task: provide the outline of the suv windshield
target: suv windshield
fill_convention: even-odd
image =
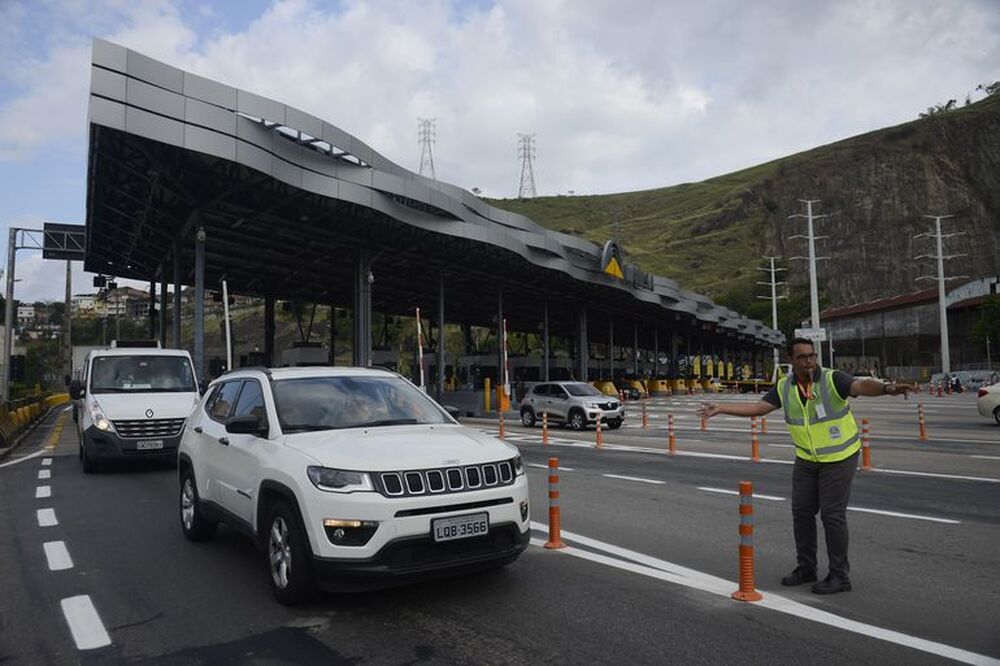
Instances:
[[[132,356],[115,355],[94,357],[91,367],[90,393],[166,392],[191,392],[196,391],[194,376],[190,361],[186,357],[178,356],[136,355]]]
[[[604,394],[590,384],[582,383],[574,383],[570,384],[563,384],[564,388],[573,396],[604,396]]]
[[[287,433],[316,430],[416,424],[439,424],[452,422],[443,411],[415,386],[398,377],[339,376],[335,377],[315,377],[279,380],[272,383],[278,418],[283,431]]]

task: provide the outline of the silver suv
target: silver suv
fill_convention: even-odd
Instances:
[[[522,424],[527,427],[533,427],[543,413],[547,413],[549,420],[566,423],[574,430],[582,430],[599,419],[611,429],[617,429],[622,425],[625,415],[624,407],[620,400],[609,396],[587,383],[564,381],[537,384],[529,390],[522,402],[520,413]]]

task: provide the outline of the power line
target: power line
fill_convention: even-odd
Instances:
[[[419,170],[418,173],[429,177],[434,180],[436,179],[432,147],[436,139],[435,119],[428,119],[418,118],[418,141],[421,149]]]
[[[536,196],[536,189],[533,171],[533,159],[535,155],[534,138],[536,134],[518,134],[519,148],[519,156],[521,159],[521,171],[518,195],[518,199],[533,198]]]
[[[785,295],[777,296],[777,287],[780,285],[786,285],[786,282],[780,282],[776,281],[776,273],[788,270],[786,268],[775,268],[775,259],[778,257],[768,256],[763,258],[770,260],[770,268],[762,267],[758,267],[757,270],[770,273],[770,282],[757,282],[758,285],[769,285],[771,290],[771,296],[757,296],[758,299],[770,299],[772,304],[772,328],[778,331],[777,304],[778,300],[788,298]],[[777,381],[777,371],[779,364],[779,356],[778,347],[773,347],[773,381]]]

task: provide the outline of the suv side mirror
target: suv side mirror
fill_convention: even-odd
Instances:
[[[225,425],[226,431],[231,434],[248,434],[260,437],[266,437],[268,433],[268,428],[266,423],[261,423],[256,416],[248,415],[246,416],[238,416],[232,417],[226,420]]]
[[[449,415],[454,419],[459,420],[461,415],[461,411],[458,407],[451,405],[444,405],[442,406]]]
[[[72,380],[69,385],[69,389],[70,397],[75,400],[83,398],[85,392],[81,382],[78,380]]]

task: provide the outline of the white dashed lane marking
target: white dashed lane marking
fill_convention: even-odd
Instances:
[[[51,466],[52,462],[52,458],[44,458],[41,462],[42,466]]]
[[[38,479],[41,480],[51,479],[51,470],[44,469],[38,471]]]
[[[911,514],[865,508],[848,506],[846,510],[904,518],[922,520],[947,524],[961,524],[961,521],[950,519],[941,518]]]
[[[48,498],[51,497],[51,486],[47,485],[43,485],[41,486],[37,486],[35,495],[36,499]]]
[[[63,541],[44,542],[43,546],[50,571],[56,571],[65,570],[73,568],[73,563],[67,548]]]
[[[101,620],[93,603],[88,595],[80,595],[61,600],[61,606],[77,647],[80,650],[88,650],[103,647],[111,644],[110,638]]]
[[[610,474],[603,474],[602,476],[609,478],[653,484],[660,485],[665,485],[666,481],[647,479],[638,477]]]
[[[45,508],[37,510],[37,522],[40,527],[48,527],[58,525],[58,521],[56,517],[54,509],[50,508]]]
[[[696,487],[699,490],[729,495],[739,495],[739,492],[734,490],[723,489],[708,487]],[[781,497],[754,493],[752,496],[755,499],[760,499],[776,501],[785,501],[785,498]]]
[[[527,466],[535,468],[548,469],[548,466],[546,465],[534,463],[528,463]],[[575,471],[575,468],[563,467],[561,466],[557,468],[560,471]]]

